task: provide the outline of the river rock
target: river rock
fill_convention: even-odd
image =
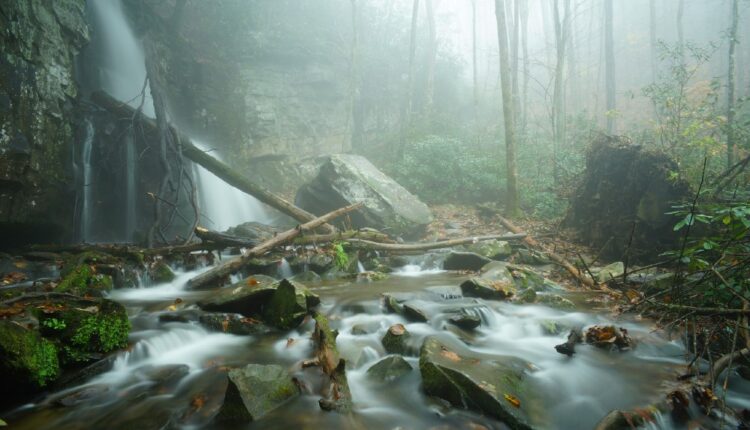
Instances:
[[[443,268],[446,270],[464,270],[475,271],[479,270],[487,264],[491,262],[492,260],[481,255],[471,252],[464,252],[452,251],[446,258],[443,264]]]
[[[367,372],[368,377],[383,382],[391,382],[411,372],[413,369],[411,365],[399,355],[391,355],[379,361],[368,369]]]
[[[401,315],[410,321],[419,322],[427,322],[429,319],[425,311],[421,309],[419,301],[404,299],[398,299],[399,295],[396,293],[385,293],[383,296],[385,309],[389,312],[395,313]]]
[[[406,354],[408,350],[408,342],[411,337],[411,335],[402,324],[395,324],[389,328],[384,336],[381,340],[382,345],[386,351],[391,354]]]
[[[572,310],[576,309],[575,304],[571,301],[557,294],[536,294],[536,303],[542,304],[554,308],[564,310]]]
[[[16,402],[19,396],[24,396],[38,392],[56,379],[60,373],[60,364],[58,360],[57,349],[53,343],[39,335],[37,331],[26,328],[14,322],[0,319],[0,379],[2,379],[4,388],[0,397],[5,402]]]
[[[277,287],[270,299],[263,309],[263,320],[275,327],[287,330],[296,327],[301,324],[308,312],[308,302],[306,292],[309,293],[304,287],[286,279],[279,282]]]
[[[321,215],[346,205],[364,202],[364,207],[349,214],[352,228],[370,227],[378,229],[393,235],[411,238],[417,237],[424,233],[428,224],[433,220],[432,214],[427,206],[391,178],[384,174],[362,156],[339,154],[331,156],[321,167],[318,176],[298,190],[295,201],[298,206],[317,215]]]
[[[493,260],[501,260],[509,257],[512,253],[512,248],[508,242],[495,239],[490,240],[480,241],[479,242],[465,246],[465,249],[469,252],[475,253]]]
[[[529,366],[525,361],[514,357],[498,357],[492,360],[482,359],[458,352],[453,348],[443,343],[434,336],[430,336],[425,339],[420,352],[419,366],[422,377],[422,385],[426,394],[446,400],[456,407],[470,409],[497,418],[512,429],[532,429],[529,419],[530,414],[528,403],[533,394],[531,386],[527,382],[526,374]]]
[[[480,277],[484,279],[495,281],[500,281],[512,283],[513,281],[513,276],[508,267],[508,263],[504,262],[496,261],[492,261],[483,266],[480,270]]]
[[[598,282],[603,283],[609,282],[613,279],[620,277],[624,274],[624,263],[619,261],[610,264],[601,268],[597,270],[597,278]]]
[[[509,299],[516,294],[516,287],[512,282],[502,281],[494,281],[478,277],[474,277],[462,283],[460,286],[462,292],[465,297],[475,297],[494,300],[505,300]]]
[[[270,330],[268,326],[259,321],[249,317],[245,317],[241,314],[225,313],[208,313],[200,316],[198,320],[201,325],[211,331],[221,332],[238,335],[254,335],[267,333]]]
[[[299,394],[299,390],[286,370],[278,365],[267,365],[251,364],[239,369],[233,369],[228,372],[229,383],[227,389],[224,403],[216,417],[217,421],[244,422],[257,420],[295,396]]]
[[[262,242],[272,238],[279,232],[276,228],[257,222],[246,222],[230,228],[225,231],[225,234],[245,239],[255,240]]]
[[[101,297],[104,292],[112,290],[113,286],[113,281],[111,276],[96,272],[92,266],[88,264],[80,264],[69,271],[55,288],[55,292],[66,293],[82,296],[87,295],[92,296]]]
[[[157,284],[168,283],[174,280],[175,276],[174,272],[171,268],[165,261],[161,260],[157,260],[149,266],[148,271],[148,275],[150,280],[152,284]]]
[[[473,330],[481,325],[481,318],[477,316],[466,313],[459,313],[449,318],[449,322],[463,329],[468,330]]]
[[[509,264],[507,267],[511,274],[516,285],[520,288],[531,288],[538,292],[547,291],[547,283],[545,278],[539,273],[527,266]]]

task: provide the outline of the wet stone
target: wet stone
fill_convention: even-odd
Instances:
[[[376,363],[367,370],[368,377],[381,382],[391,382],[411,372],[413,369],[411,365],[399,355],[393,355],[385,358]]]
[[[410,339],[411,335],[402,324],[396,324],[390,327],[382,339],[381,342],[386,351],[391,354],[406,354],[408,350],[408,340]]]
[[[299,390],[292,380],[288,372],[278,365],[267,365],[251,364],[239,369],[233,369],[228,372],[228,384],[224,403],[215,420],[222,422],[247,422],[257,420],[299,394]]]

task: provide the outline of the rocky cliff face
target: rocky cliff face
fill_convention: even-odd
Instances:
[[[294,154],[300,156],[348,150],[350,145],[349,116],[349,40],[349,1],[307,2],[284,0],[269,2],[250,2],[239,0],[217,0],[209,2],[190,2],[180,9],[180,1],[131,0],[126,3],[140,33],[148,34],[164,47],[165,75],[170,108],[181,128],[232,155],[236,164],[254,157],[272,154]]]
[[[74,77],[75,54],[89,39],[84,14],[85,0],[26,0],[0,2],[0,234],[5,248],[21,240],[49,242],[69,237],[72,233],[75,192],[72,167],[75,116],[74,111],[77,89]]]

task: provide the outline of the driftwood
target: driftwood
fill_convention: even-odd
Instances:
[[[538,249],[542,251],[552,260],[564,268],[577,279],[584,284],[590,287],[594,287],[595,285],[593,278],[588,277],[569,262],[563,257],[553,252],[530,236],[526,236],[523,241],[530,246]],[[501,216],[497,217],[504,226],[514,233],[519,234],[523,231],[508,220]]]
[[[68,253],[77,254],[87,252],[92,252],[108,254],[115,257],[130,258],[140,260],[140,256],[161,256],[207,250],[205,251],[220,249],[225,246],[214,243],[192,243],[187,245],[181,245],[167,246],[155,248],[142,248],[131,245],[105,244],[88,244],[66,245],[33,245],[27,248],[31,252]]]
[[[345,370],[345,361],[340,356],[336,346],[336,337],[338,333],[329,327],[328,319],[323,315],[318,313],[314,315],[315,327],[312,337],[315,350],[315,360],[319,365],[324,374],[329,378],[330,382],[328,392],[326,396],[320,399],[319,406],[324,410],[330,411],[347,412],[351,410],[352,401]]]
[[[178,138],[181,144],[182,154],[194,162],[200,165],[230,185],[256,198],[260,201],[274,208],[300,222],[308,222],[315,219],[315,215],[305,211],[272,192],[249,180],[246,177],[192,144],[190,138],[172,127],[172,131]],[[91,95],[92,101],[106,110],[121,116],[131,118],[136,114],[136,110],[126,104],[120,102],[103,92],[96,92]],[[156,132],[157,126],[153,119],[142,117],[142,123],[149,132]],[[326,224],[322,226],[331,233],[336,231],[333,226]]]
[[[526,233],[524,233],[509,235],[495,235],[472,237],[454,239],[436,242],[404,244],[386,243],[381,243],[355,238],[347,240],[352,246],[376,250],[399,252],[405,252],[422,251],[435,249],[448,248],[455,246],[474,243],[482,241],[497,239],[506,240],[518,240],[526,238]]]
[[[196,236],[205,242],[210,242],[228,247],[254,247],[258,245],[259,241],[230,235],[209,230],[199,226],[195,228],[194,232]]]
[[[341,215],[360,208],[363,204],[362,202],[338,209],[304,224],[279,234],[247,251],[241,256],[230,260],[206,272],[191,279],[188,283],[188,288],[193,289],[201,289],[220,281],[237,272],[250,262],[254,258],[267,252],[275,247],[289,242],[304,232],[312,230],[336,218]]]

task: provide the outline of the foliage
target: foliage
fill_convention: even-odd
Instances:
[[[67,326],[65,322],[65,321],[55,318],[48,318],[50,319],[43,320],[42,323],[43,326],[48,328],[52,330],[62,330],[66,328]]]
[[[431,203],[451,203],[460,202],[465,203],[495,201],[499,199],[503,185],[504,168],[497,157],[465,141],[447,137],[431,135],[406,144],[402,159],[387,167],[398,182],[424,200]]]
[[[689,226],[698,233],[693,239],[688,239],[683,250],[670,252],[669,255],[679,259],[679,263],[684,265],[696,280],[695,297],[701,304],[741,307],[743,299],[750,299],[750,225],[750,204],[748,199],[733,203],[714,203],[699,205],[693,211],[689,205],[677,206],[673,214],[681,218],[674,227],[675,231],[686,231]]]
[[[344,244],[341,242],[335,242],[332,244],[332,248],[334,255],[334,263],[335,267],[343,271],[347,271],[349,264],[349,258],[344,248]]]
[[[686,173],[688,180],[695,183],[701,174],[701,160],[705,157],[713,158],[717,161],[712,167],[720,169],[723,165],[719,156],[725,149],[722,139],[726,118],[720,114],[719,97],[721,85],[717,79],[701,80],[698,75],[703,66],[709,62],[717,46],[700,47],[689,43],[670,45],[660,42],[658,46],[660,59],[666,68],[660,75],[657,81],[643,89],[643,94],[652,102],[656,113],[653,125],[654,139],[661,148],[674,158]],[[712,165],[708,165],[710,174]]]

